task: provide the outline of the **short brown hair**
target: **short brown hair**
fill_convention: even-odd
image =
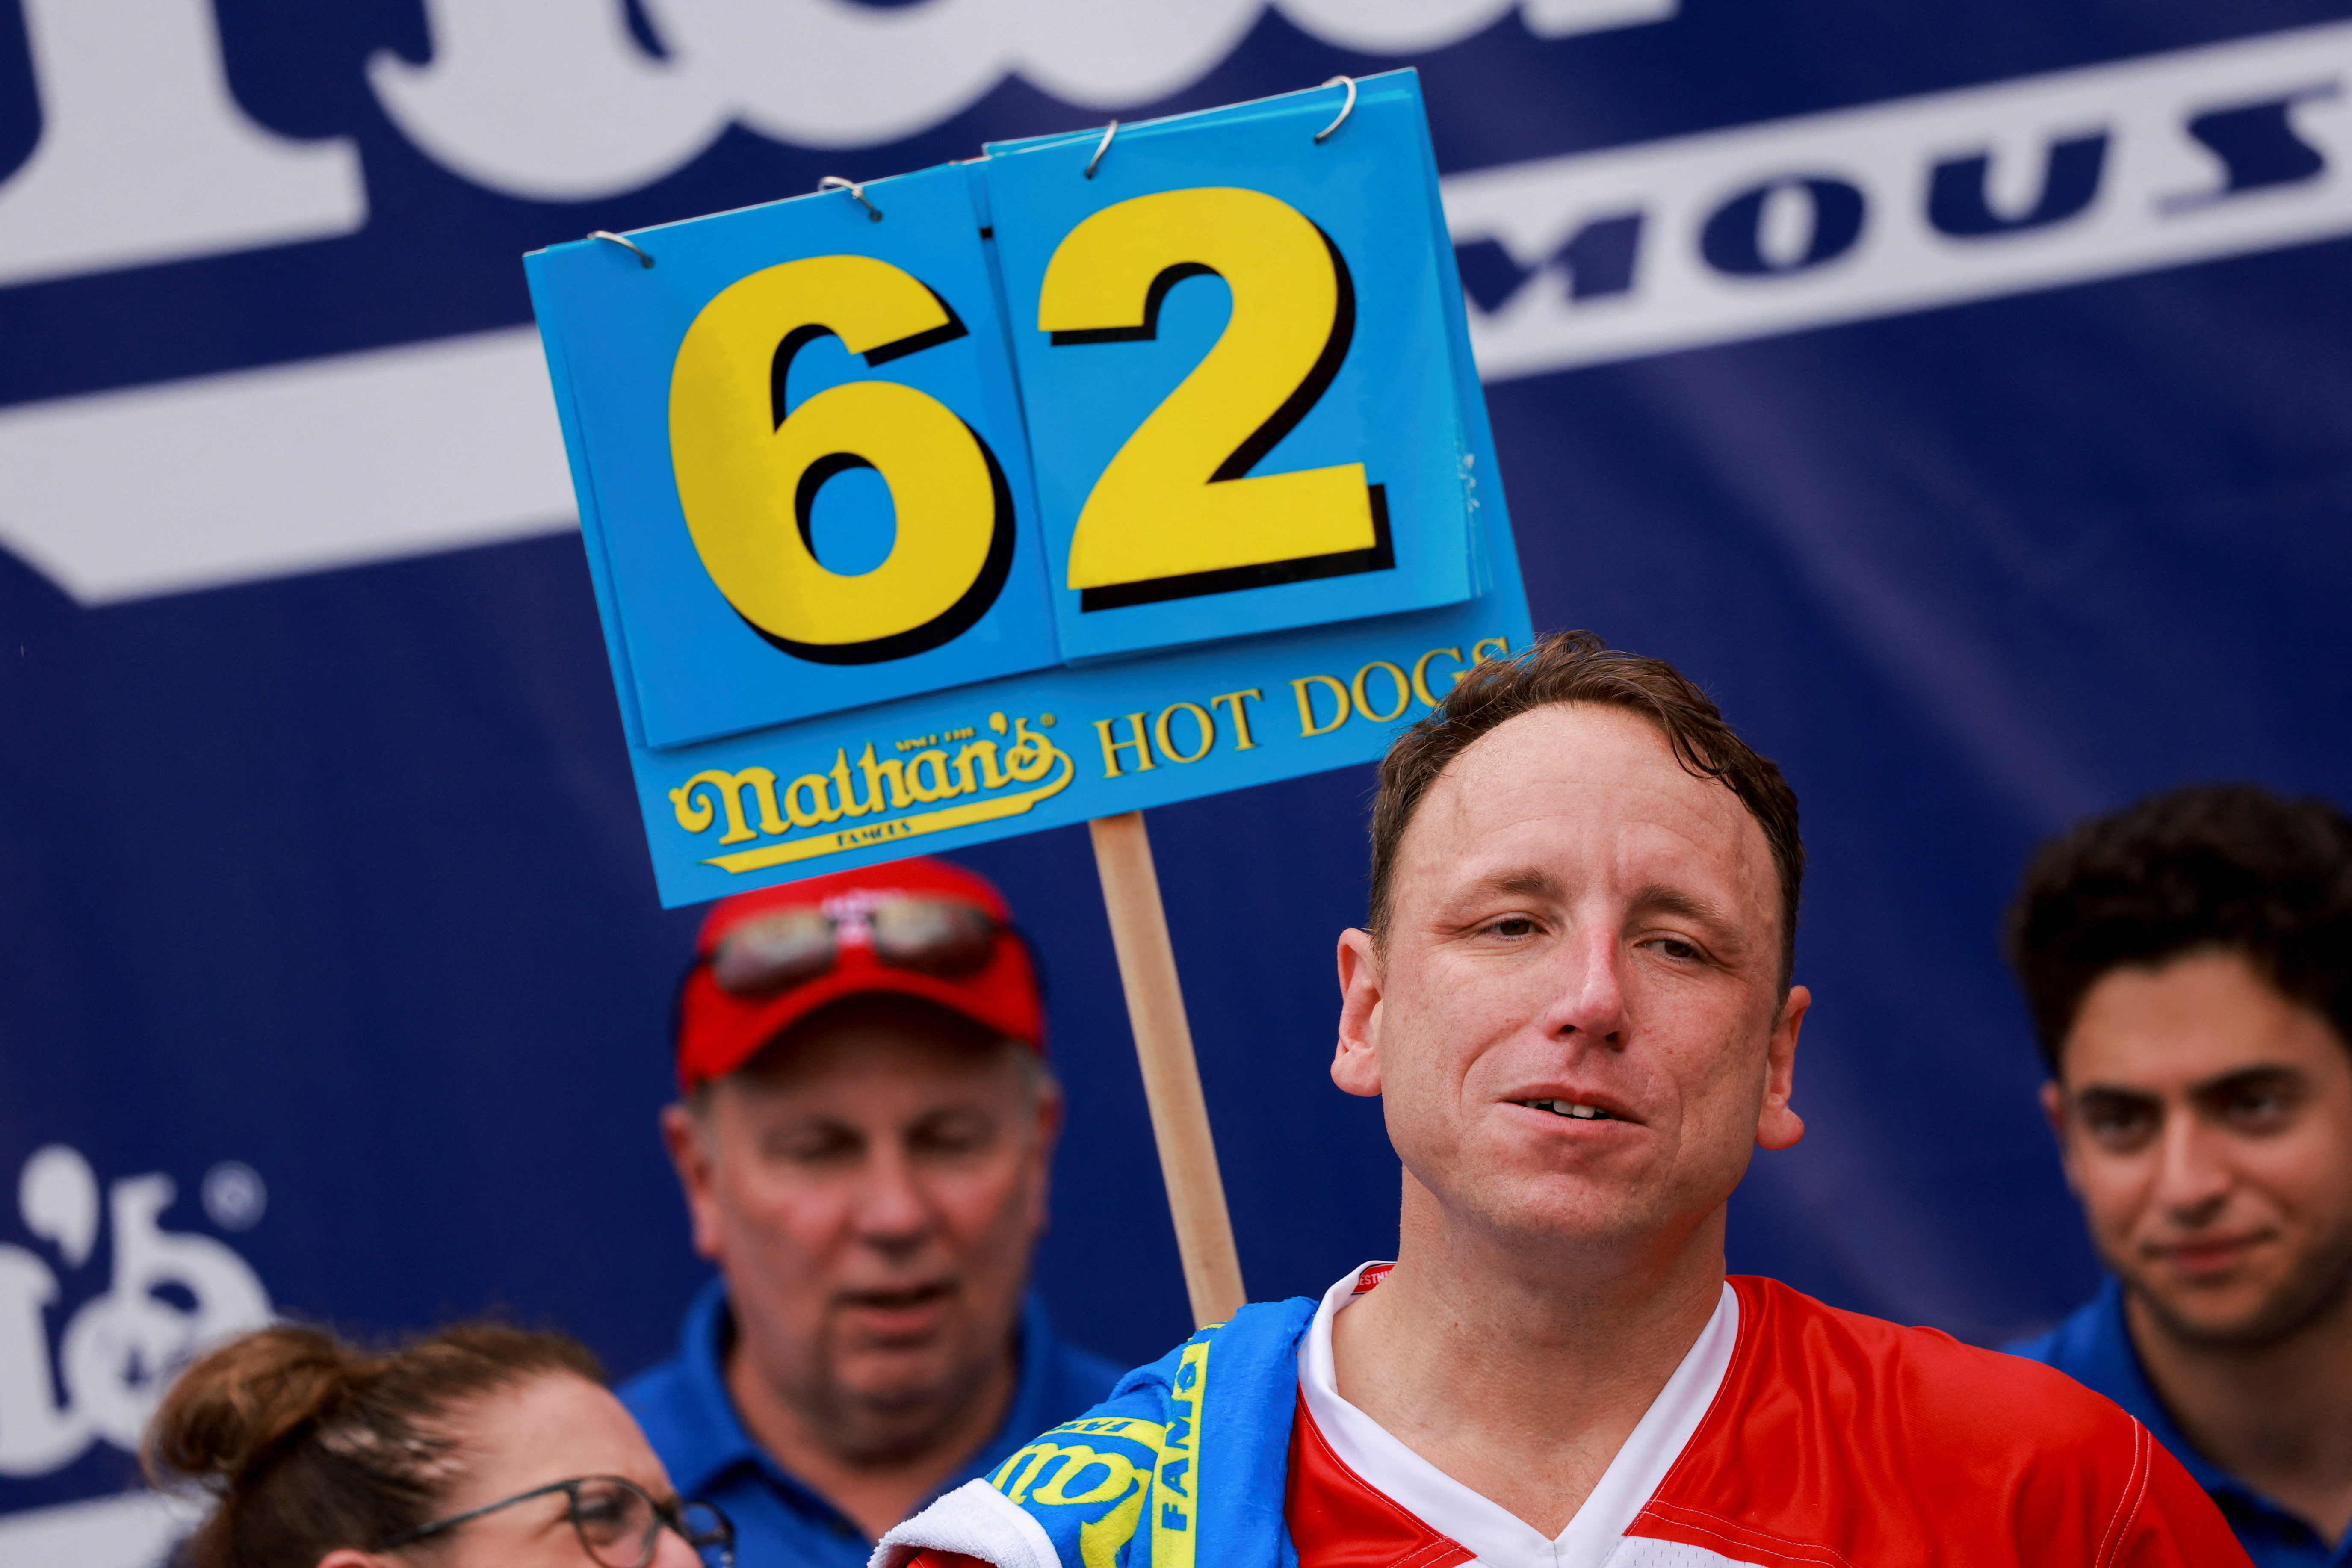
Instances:
[[[1793,973],[1796,925],[1805,856],[1800,834],[1798,799],[1775,763],[1743,742],[1705,692],[1664,660],[1611,649],[1590,630],[1555,632],[1516,658],[1480,662],[1463,674],[1437,709],[1397,738],[1381,763],[1371,822],[1370,931],[1384,942],[1391,910],[1391,883],[1401,842],[1423,799],[1451,762],[1478,740],[1511,719],[1540,707],[1580,702],[1618,708],[1644,717],[1659,728],[1685,771],[1729,787],[1757,821],[1773,858],[1781,898],[1782,936],[1781,987],[1785,993]]]
[[[603,1372],[591,1352],[566,1336],[487,1323],[451,1328],[387,1353],[367,1353],[322,1329],[282,1323],[230,1341],[200,1358],[175,1380],[149,1426],[142,1458],[150,1479],[160,1486],[194,1481],[214,1498],[214,1510],[178,1559],[189,1568],[311,1568],[337,1548],[370,1551],[428,1521],[457,1478],[459,1407],[475,1399],[559,1372],[603,1384]]]
[[[2282,994],[2327,1019],[2346,1044],[2352,1045],[2352,819],[2326,800],[2285,800],[2254,784],[2189,786],[2154,795],[2124,809],[2083,822],[2037,851],[2009,914],[2008,953],[2028,999],[2045,1066],[2060,1077],[2062,1050],[2086,994],[2107,973],[2125,966],[2155,967],[2193,952],[2238,952]]]

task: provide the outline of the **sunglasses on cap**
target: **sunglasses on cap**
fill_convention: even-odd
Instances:
[[[720,937],[707,963],[719,989],[739,996],[766,996],[827,974],[837,965],[845,940],[869,945],[877,962],[894,968],[939,976],[965,975],[983,968],[994,954],[998,934],[1006,929],[991,912],[962,900],[898,896],[833,911],[817,908],[789,909],[747,920]]]

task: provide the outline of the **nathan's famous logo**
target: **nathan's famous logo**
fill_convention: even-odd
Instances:
[[[1021,1449],[986,1479],[990,1486],[1044,1519],[1052,1536],[1065,1541],[1073,1524],[1087,1568],[1116,1563],[1140,1528],[1150,1531],[1150,1562],[1157,1568],[1194,1568],[1201,1492],[1199,1413],[1205,1397],[1211,1345],[1197,1336],[1183,1348],[1166,1403],[1167,1422],[1113,1416],[1085,1417],[1055,1426]]]
[[[159,1220],[174,1201],[175,1186],[166,1174],[150,1173],[117,1180],[103,1194],[89,1162],[70,1146],[50,1145],[34,1152],[19,1174],[18,1208],[25,1229],[53,1247],[63,1273],[35,1249],[0,1243],[0,1478],[37,1477],[65,1467],[98,1440],[136,1451],[145,1424],[174,1373],[195,1354],[229,1335],[268,1324],[273,1316],[268,1294],[251,1267],[230,1247],[210,1236],[163,1230]],[[248,1166],[225,1162],[206,1175],[200,1194],[206,1214],[223,1228],[244,1229],[259,1218],[266,1198],[260,1179]],[[111,1232],[110,1277],[106,1288],[67,1317],[53,1348],[47,1321],[67,1284],[92,1259],[102,1226]]]
[[[757,765],[738,771],[705,770],[667,793],[678,825],[689,833],[703,833],[723,821],[719,845],[753,843],[763,837],[785,840],[711,857],[705,863],[738,873],[1018,815],[1066,788],[1075,772],[1071,758],[1041,731],[1055,726],[1054,714],[1011,719],[1000,711],[989,714],[984,736],[974,727],[899,740],[887,758],[870,742],[855,762],[839,747],[830,771],[801,774],[780,788],[775,772]],[[980,798],[916,810],[964,796]]]

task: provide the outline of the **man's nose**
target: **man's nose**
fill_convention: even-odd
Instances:
[[[1581,1038],[1591,1043],[1619,1045],[1623,1041],[1629,1024],[1622,971],[1623,953],[1614,932],[1604,929],[1572,930],[1559,947],[1550,976],[1554,989],[1546,1007],[1546,1033],[1557,1038]]]
[[[933,1223],[931,1206],[905,1149],[887,1142],[877,1148],[859,1180],[852,1218],[859,1237],[871,1245],[893,1251],[918,1246],[929,1234]]]
[[[2196,1226],[2213,1219],[2229,1194],[2233,1180],[2221,1138],[2201,1119],[2189,1113],[2168,1116],[2158,1144],[2155,1197],[2174,1222]]]

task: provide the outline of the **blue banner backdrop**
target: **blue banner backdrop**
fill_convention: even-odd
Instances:
[[[2053,1321],[2095,1276],[2033,1105],[2036,1061],[1997,952],[1998,915],[2029,846],[2074,817],[2179,781],[2232,776],[2352,798],[2352,7],[2332,0],[1991,0],[1960,11],[1835,0],[741,1],[0,0],[0,1557],[140,1562],[166,1526],[123,1490],[158,1371],[198,1337],[279,1311],[386,1331],[496,1306],[573,1327],[625,1373],[662,1353],[700,1276],[657,1140],[667,1002],[697,913],[657,909],[518,262],[525,249],[971,155],[983,142],[1240,100],[1410,62],[1421,69],[1538,626],[1581,625],[1685,666],[1794,778],[1813,856],[1799,971],[1818,996],[1800,1064],[1806,1143],[1759,1162],[1734,1210],[1732,1260],[1843,1304],[1985,1339]],[[1376,1108],[1330,1089],[1331,937],[1361,913],[1365,769],[1156,811],[1151,820],[1249,1285],[1258,1296],[1309,1291],[1392,1243],[1396,1178]],[[1043,1290],[1076,1338],[1139,1361],[1188,1326],[1086,836],[1062,829],[969,855],[1004,886],[1050,966],[1053,1047],[1074,1106]]]

